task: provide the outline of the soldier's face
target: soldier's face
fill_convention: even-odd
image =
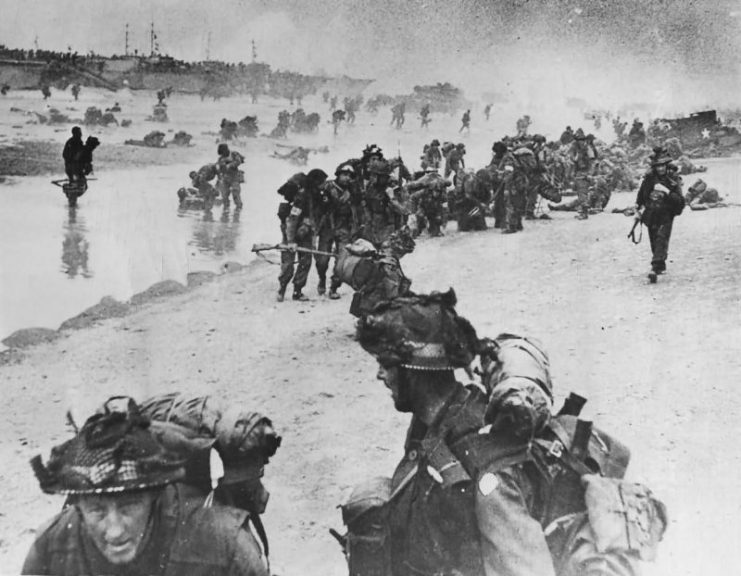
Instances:
[[[408,387],[402,384],[401,369],[397,366],[384,366],[379,363],[379,369],[377,375],[377,379],[382,380],[391,393],[395,408],[401,412],[412,412],[411,405],[408,396]]]
[[[98,549],[109,562],[116,565],[127,564],[134,560],[150,536],[149,529],[156,492],[150,491],[110,495],[98,495],[82,496],[77,505],[88,533]]]
[[[660,164],[654,167],[654,169],[655,173],[660,176],[665,175],[667,172],[667,168],[666,164]]]

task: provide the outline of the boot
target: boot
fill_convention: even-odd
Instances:
[[[326,278],[322,277],[319,281],[317,289],[319,295],[321,296],[325,294],[326,292]]]
[[[298,291],[294,291],[292,298],[295,301],[305,302],[309,300],[310,299],[299,290]]]
[[[584,212],[580,212],[574,217],[578,220],[584,220],[588,219],[588,213]]]
[[[286,287],[287,286],[280,286],[278,291],[277,298],[276,298],[278,302],[283,302],[285,297]]]

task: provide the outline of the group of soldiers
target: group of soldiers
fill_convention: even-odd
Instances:
[[[384,300],[359,317],[356,340],[379,363],[376,377],[390,390],[395,410],[410,416],[403,457],[392,476],[372,478],[356,486],[340,507],[347,533],[329,530],[342,546],[350,576],[464,575],[469,576],[637,576],[642,561],[652,561],[668,524],[666,508],[646,486],[625,479],[631,452],[616,438],[578,416],[586,400],[572,393],[558,412],[553,409],[553,383],[548,355],[535,339],[507,333],[481,338],[472,324],[457,313],[454,290],[443,293],[407,294]],[[138,404],[132,399],[112,397],[67,441],[53,449],[47,461],[35,456],[31,463],[43,492],[67,496],[63,508],[38,532],[21,573],[67,575],[91,574],[270,575],[269,540],[261,518],[269,497],[261,481],[267,463],[282,443],[269,417],[233,406],[224,409],[211,398],[164,394]],[[477,379],[463,385],[455,375],[460,368],[473,377],[473,365],[478,365]]]

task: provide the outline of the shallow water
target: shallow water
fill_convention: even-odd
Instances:
[[[176,190],[187,183],[187,172],[215,159],[215,143],[203,131],[215,129],[221,117],[239,118],[247,113],[259,113],[261,130],[268,132],[284,102],[266,100],[255,108],[243,98],[201,103],[196,96],[179,95],[170,101],[169,110],[172,120],[165,130],[187,129],[204,152],[201,163],[99,171],[75,211],[70,211],[60,188],[51,185],[49,176],[18,178],[0,186],[0,201],[4,207],[0,217],[0,340],[19,328],[38,326],[53,328],[108,295],[124,301],[157,281],[173,279],[184,283],[188,272],[200,270],[218,271],[226,261],[249,262],[254,256],[250,250],[254,242],[279,242],[276,188],[299,168],[269,156],[276,142],[260,138],[235,147],[246,156],[243,212],[236,214],[215,206],[212,219],[204,218],[203,211],[178,211]],[[431,131],[421,131],[413,116],[401,132],[388,127],[389,116],[385,110],[375,116],[359,113],[357,126],[345,126],[335,138],[330,125],[323,121],[316,136],[292,136],[291,145],[329,146],[329,153],[312,155],[307,168],[319,167],[331,174],[338,162],[357,156],[368,143],[377,143],[392,155],[400,152],[411,167],[416,167],[421,144],[434,137],[455,134],[459,123],[457,116],[434,115]],[[101,129],[107,142],[120,142],[133,135],[139,137],[156,126],[141,121],[151,108],[153,96],[145,93],[109,93],[85,91],[86,102],[54,102],[67,111],[73,104],[79,112],[89,105],[105,106],[119,100],[136,122],[132,129]],[[512,118],[495,114],[487,124],[475,115],[473,133],[456,136],[468,144],[467,165],[474,168],[489,162],[491,143],[514,126]],[[741,202],[741,158],[702,160],[710,172],[685,176],[685,188],[701,177],[730,201]],[[0,126],[8,137],[27,137],[60,140],[60,151],[68,129],[41,125],[15,124],[27,117],[11,113],[0,115]],[[16,93],[7,105],[43,111],[43,104],[34,93]],[[633,194],[616,194],[610,206],[632,205]],[[325,114],[326,106],[316,98],[307,102],[306,111],[317,110]],[[551,120],[554,126],[565,122],[560,118]]]
[[[0,254],[0,337],[23,327],[38,326],[56,328],[63,321],[97,302],[106,294],[122,300],[158,281],[172,279],[184,282],[188,272],[199,270],[217,271],[228,259],[245,263],[254,256],[249,249],[255,241],[276,240],[275,226],[260,198],[246,199],[242,213],[215,207],[209,219],[202,211],[178,210],[176,191],[189,167],[171,166],[100,174],[74,210],[68,208],[64,194],[45,177],[18,179],[14,185],[0,186],[0,201],[6,208],[0,215],[0,243],[4,248]]]

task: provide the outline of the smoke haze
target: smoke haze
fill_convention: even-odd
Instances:
[[[377,80],[369,92],[406,93],[416,84],[448,81],[464,89],[469,100],[482,101],[484,93],[498,93],[515,106],[533,109],[565,105],[566,98],[580,98],[598,109],[645,103],[654,114],[685,113],[700,107],[736,105],[741,87],[739,61],[741,30],[741,2],[737,0],[580,0],[378,0],[354,3],[348,0],[227,0],[207,4],[199,0],[97,0],[5,0],[4,17],[0,23],[2,42],[11,47],[33,48],[35,36],[41,48],[108,54],[124,52],[124,25],[129,23],[131,50],[150,53],[149,25],[154,21],[160,51],[185,60],[217,59],[250,62],[254,39],[258,58],[275,68],[310,73],[344,74]]]

